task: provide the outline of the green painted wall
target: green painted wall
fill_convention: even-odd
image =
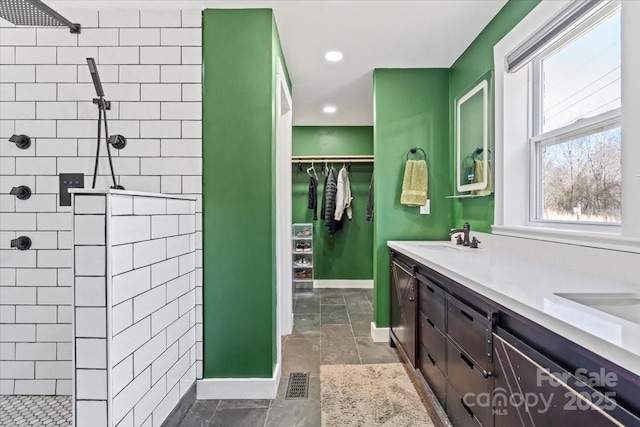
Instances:
[[[203,219],[204,315],[204,377],[271,377],[276,360],[275,242],[275,58],[282,55],[278,40],[272,10],[204,10],[203,15]]]
[[[539,0],[510,0],[455,62],[450,70],[449,98],[450,110],[450,157],[454,159],[455,136],[454,131],[454,103],[457,96],[467,89],[478,79],[489,70],[493,70],[494,61],[493,54],[494,45],[498,42],[541,1]],[[484,197],[464,199],[457,199],[454,203],[454,226],[460,226],[467,220],[471,225],[473,231],[490,232],[494,219],[494,195]],[[452,174],[451,192],[453,192],[455,182]]]
[[[370,181],[373,170],[373,163],[352,163],[350,180],[353,199],[353,220],[344,222],[343,229],[331,237],[320,219],[313,221],[313,214],[307,203],[309,178],[305,170],[311,165],[303,163],[303,172],[299,173],[298,164],[293,164],[293,180],[292,217],[294,222],[314,222],[314,273],[316,279],[373,279],[373,224],[365,220]],[[350,126],[332,127],[298,126],[293,128],[293,156],[316,155],[373,155],[373,128],[369,126]],[[320,173],[320,164],[315,164],[320,183],[318,193],[320,199],[324,190],[324,177]],[[320,218],[320,203],[318,203],[318,218]],[[337,170],[343,164],[335,164]]]
[[[376,69],[374,73],[374,119],[375,189],[374,256],[375,306],[374,316],[377,327],[387,327],[389,323],[389,261],[387,240],[447,240],[452,221],[452,202],[444,197],[450,194],[450,182],[452,175],[449,158],[448,104],[449,100],[449,69]],[[429,198],[431,202],[431,215],[419,215],[419,209],[400,205],[400,197],[407,150],[415,146],[423,148],[427,154],[429,171]]]

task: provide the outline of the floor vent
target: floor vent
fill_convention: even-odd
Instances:
[[[309,373],[304,373],[296,372],[294,373],[290,373],[287,391],[286,396],[286,400],[308,399]]]

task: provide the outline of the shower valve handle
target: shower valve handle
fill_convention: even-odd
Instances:
[[[26,236],[21,236],[19,237],[11,240],[11,248],[17,248],[17,249],[22,251],[27,250],[31,248],[32,242],[30,238]]]
[[[30,188],[26,185],[22,185],[17,187],[13,187],[10,192],[11,195],[15,195],[19,200],[26,200],[30,198],[32,193]]]
[[[23,134],[19,135],[13,134],[9,139],[9,141],[15,143],[18,149],[25,149],[29,148],[31,144],[31,140],[29,136]]]

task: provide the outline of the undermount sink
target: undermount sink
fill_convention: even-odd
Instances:
[[[556,293],[555,295],[615,316],[640,325],[640,294],[634,293]]]

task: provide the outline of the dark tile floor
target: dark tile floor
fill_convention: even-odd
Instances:
[[[284,339],[282,376],[276,398],[272,400],[201,400],[195,402],[180,427],[228,426],[239,427],[296,427],[301,426],[316,427],[321,425],[319,365],[328,364],[353,364],[398,363],[395,351],[386,343],[374,343],[369,335],[373,311],[373,291],[360,289],[319,289],[308,295],[296,297],[294,304],[294,332]],[[309,396],[308,400],[286,400],[285,396],[290,372],[310,372]]]

